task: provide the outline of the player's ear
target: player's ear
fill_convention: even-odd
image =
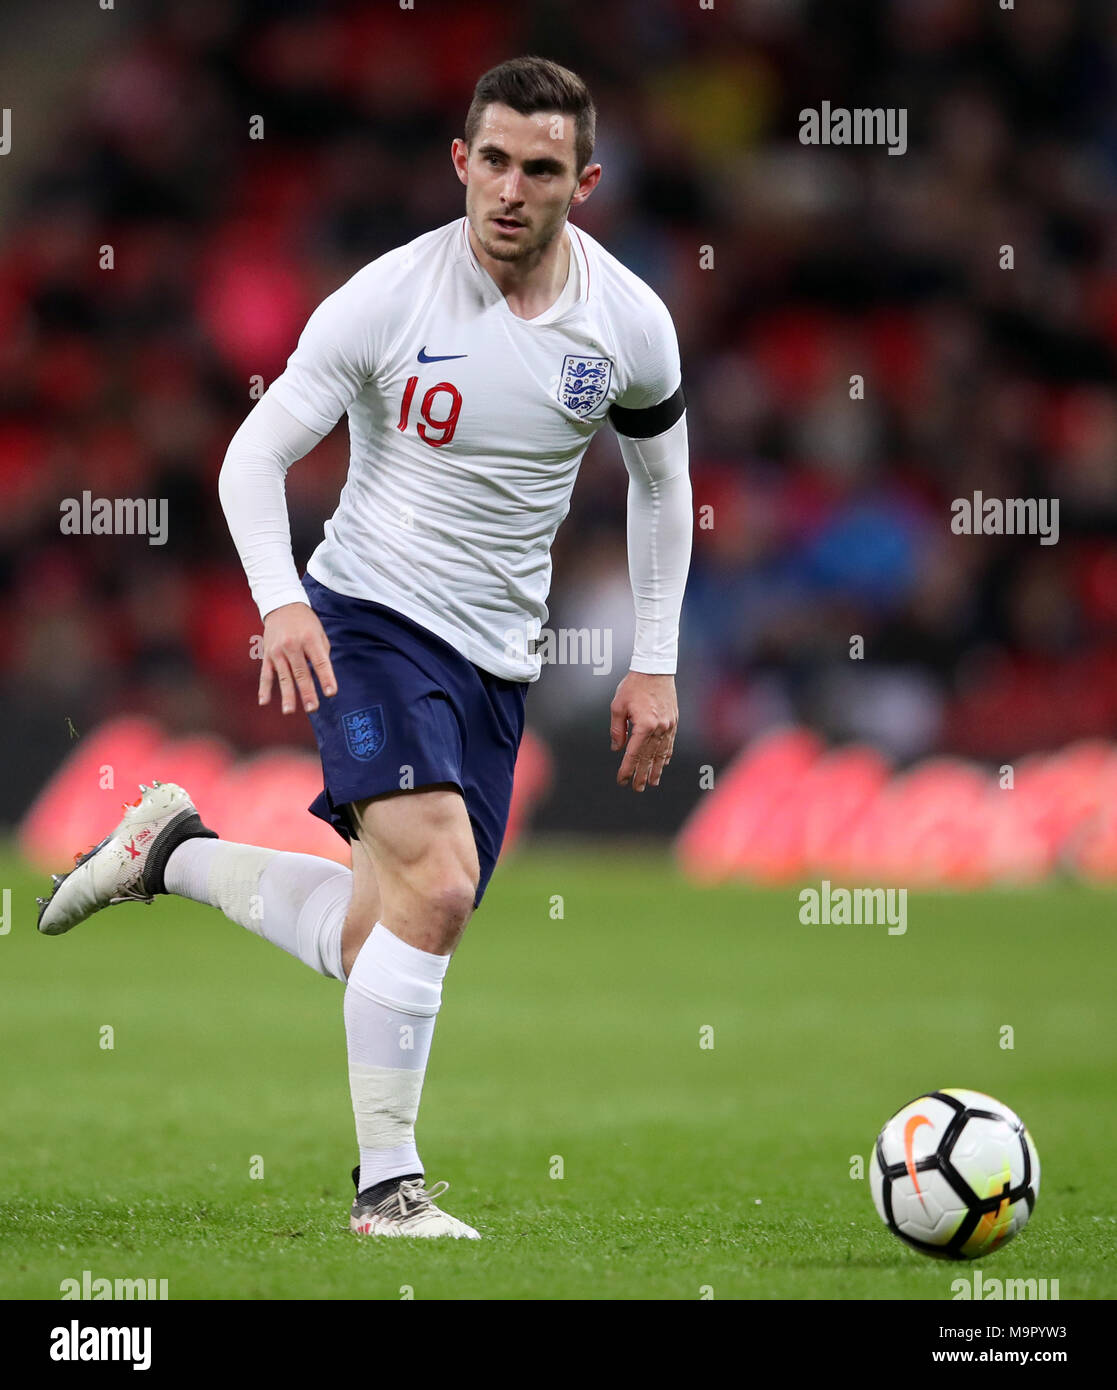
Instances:
[[[451,158],[460,181],[465,185],[468,181],[468,166],[469,150],[464,140],[460,138],[455,138],[452,143],[451,150]]]
[[[572,205],[576,206],[584,202],[590,195],[600,179],[603,167],[599,164],[588,164],[579,176],[577,187],[572,197]]]

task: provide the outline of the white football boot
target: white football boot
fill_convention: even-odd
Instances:
[[[434,1205],[434,1198],[442,1196],[450,1186],[443,1180],[427,1190],[422,1176],[384,1182],[359,1193],[353,1204],[349,1229],[362,1234],[398,1237],[481,1239],[479,1232]],[[359,1179],[359,1169],[354,1169],[353,1178],[355,1186]]]
[[[124,807],[123,819],[108,836],[84,854],[75,857],[75,868],[68,873],[52,875],[53,890],[49,898],[37,898],[40,908],[37,930],[48,935],[60,935],[109,905],[132,901],[152,903],[154,895],[166,892],[163,875],[170,852],[186,839],[199,837],[218,838],[215,832],[204,826],[189,795],[177,784],[154,782],[150,788],[140,785],[141,797]]]

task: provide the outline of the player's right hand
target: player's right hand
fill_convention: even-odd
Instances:
[[[311,674],[312,668],[324,694],[329,697],[336,693],[337,684],[329,657],[330,642],[317,616],[308,604],[294,602],[272,610],[265,618],[262,663],[258,697],[260,706],[270,702],[274,679],[278,679],[283,714],[295,711],[298,696],[308,714],[318,709],[318,697]]]

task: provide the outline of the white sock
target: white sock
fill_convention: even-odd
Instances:
[[[415,1145],[414,1128],[444,979],[451,957],[431,954],[406,944],[379,921],[364,943],[351,970],[344,1000],[350,1083],[360,1155],[359,1191],[396,1176],[425,1172]]]
[[[217,908],[233,921],[281,947],[319,973],[344,981],[341,935],[352,891],[352,872],[343,866],[321,857],[237,844],[217,839],[193,838],[176,847],[169,857],[163,877],[167,891]]]

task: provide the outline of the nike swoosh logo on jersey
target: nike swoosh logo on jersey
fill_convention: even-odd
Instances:
[[[469,354],[440,355],[432,356],[426,354],[425,345],[419,351],[417,360],[421,363],[428,363],[467,357]]]

